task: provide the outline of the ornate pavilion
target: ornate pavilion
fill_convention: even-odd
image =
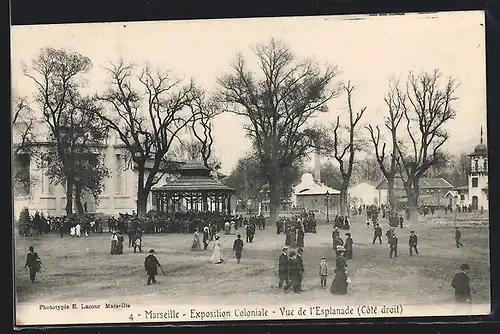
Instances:
[[[209,168],[205,167],[202,163],[193,161],[180,166],[176,172],[180,175],[177,179],[173,180],[158,188],[152,189],[153,205],[158,211],[165,212],[183,211],[183,207],[187,210],[207,211],[216,212],[227,214],[231,214],[231,197],[235,191],[234,189],[226,186],[212,176]]]

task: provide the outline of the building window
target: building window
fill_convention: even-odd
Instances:
[[[53,195],[54,193],[54,185],[50,177],[47,177],[48,181],[47,180],[48,185],[47,188],[47,192],[49,195]]]
[[[479,163],[477,159],[475,159],[474,162],[474,172],[478,172]]]
[[[465,200],[465,195],[463,194],[460,195],[460,200],[463,201]]]
[[[485,172],[486,172],[488,168],[487,165],[487,159],[484,159],[483,162],[483,167]]]
[[[478,186],[478,179],[479,178],[476,177],[472,178],[472,186],[473,188],[477,188]]]

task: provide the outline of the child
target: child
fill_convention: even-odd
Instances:
[[[323,257],[325,256],[321,257],[321,260],[319,268],[319,273],[320,277],[321,285],[322,288],[326,288],[326,284],[328,272],[328,266],[325,257]]]
[[[368,230],[371,224],[370,218],[369,219],[367,216],[366,221],[367,228]]]

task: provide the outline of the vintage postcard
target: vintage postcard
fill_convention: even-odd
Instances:
[[[244,321],[471,315],[490,314],[490,268],[484,11],[411,14],[76,24],[12,26],[12,112],[13,144],[15,324],[20,325]]]

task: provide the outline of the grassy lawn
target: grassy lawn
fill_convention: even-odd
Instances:
[[[450,285],[451,280],[461,263],[469,263],[474,303],[490,302],[489,234],[487,223],[469,223],[465,220],[457,220],[461,226],[464,248],[455,248],[454,239],[453,216],[449,215],[433,223],[433,218],[428,216],[424,223],[395,230],[399,238],[400,258],[388,259],[389,247],[384,237],[382,245],[371,243],[373,230],[366,227],[363,216],[354,216],[351,231],[354,241],[354,258],[348,262],[348,274],[352,280],[347,296],[332,296],[327,289],[321,289],[318,274],[318,267],[321,256],[325,255],[333,274],[335,256],[331,246],[331,226],[319,225],[316,234],[306,234],[304,253],[305,270],[303,288],[307,290],[299,296],[292,293],[285,294],[277,288],[277,261],[285,235],[277,235],[272,225],[265,231],[258,231],[253,243],[246,245],[241,264],[237,264],[230,250],[236,235],[221,235],[223,252],[226,262],[219,265],[210,264],[211,251],[190,252],[192,235],[164,235],[144,236],[144,254],[135,254],[125,244],[124,255],[110,255],[110,235],[107,233],[78,238],[66,236],[62,239],[55,235],[22,238],[15,235],[15,262],[16,296],[18,303],[30,303],[63,301],[67,303],[104,300],[137,304],[156,303],[186,304],[191,303],[245,304],[260,305],[293,302],[327,302],[333,299],[359,304],[372,301],[405,304],[447,303],[453,301],[453,291]],[[143,260],[150,248],[154,248],[167,276],[157,276],[160,284],[147,286]],[[27,270],[23,266],[29,245],[33,245],[43,260],[43,268],[36,284],[30,284]],[[415,230],[419,238],[419,256],[409,257],[407,242],[410,229]],[[327,279],[329,286],[333,278],[332,273]]]

